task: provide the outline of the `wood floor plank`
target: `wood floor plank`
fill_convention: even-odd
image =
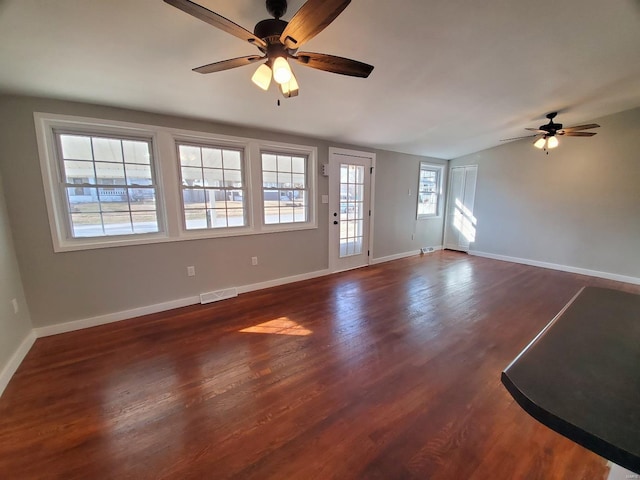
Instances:
[[[246,294],[214,304],[193,306],[37,340],[0,399],[0,470],[2,478],[100,478],[376,479],[537,479],[570,478],[600,480],[607,474],[604,460],[534,421],[514,402],[499,381],[502,370],[583,285],[598,285],[640,293],[638,286],[443,251]]]

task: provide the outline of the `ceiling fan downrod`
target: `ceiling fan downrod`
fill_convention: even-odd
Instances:
[[[266,8],[269,14],[273,16],[275,19],[279,19],[286,13],[287,7],[287,0],[266,0]]]

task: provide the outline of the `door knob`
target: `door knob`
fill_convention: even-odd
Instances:
[[[338,221],[334,221],[333,224],[336,225],[338,224]]]

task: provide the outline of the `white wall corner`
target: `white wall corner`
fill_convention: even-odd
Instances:
[[[372,265],[383,263],[413,256],[417,256],[421,255],[420,249],[416,249],[411,251],[392,255],[378,258],[373,258],[370,263]],[[424,254],[427,255],[443,249],[442,245],[438,246],[433,246],[433,251]]]
[[[18,348],[11,357],[0,373],[0,397],[9,383],[9,382],[30,350],[37,338],[35,331],[31,330],[26,337],[21,343]]]

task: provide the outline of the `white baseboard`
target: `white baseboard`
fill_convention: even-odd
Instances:
[[[328,275],[332,272],[327,269],[323,270],[317,271],[281,278],[238,287],[237,288],[239,294],[240,294],[263,289],[306,280]]]
[[[161,303],[108,314],[72,321],[42,327],[34,328],[35,333],[38,338],[59,334],[106,324],[124,320],[140,316],[173,309],[200,303],[200,296],[194,296],[185,298]]]
[[[468,254],[503,261],[522,264],[561,271],[606,279],[633,284],[640,285],[640,278],[587,269],[539,261],[495,254],[470,250]]]
[[[24,359],[33,345],[37,337],[35,332],[32,329],[21,343],[18,348],[11,357],[0,373],[0,396],[1,396],[15,372],[16,372],[21,363]]]
[[[420,255],[420,249],[393,255],[382,257],[372,259],[370,263],[372,265],[378,264],[386,262],[400,259],[405,258],[412,256],[416,256]],[[433,247],[433,251],[428,253],[432,253],[443,249],[443,246],[437,246]]]
[[[39,338],[59,334],[106,324],[182,307],[201,303],[200,296],[189,297],[112,313],[53,325],[35,328],[35,335]],[[328,274],[329,270],[322,270],[313,272],[237,287],[238,293],[244,293],[323,276]]]

